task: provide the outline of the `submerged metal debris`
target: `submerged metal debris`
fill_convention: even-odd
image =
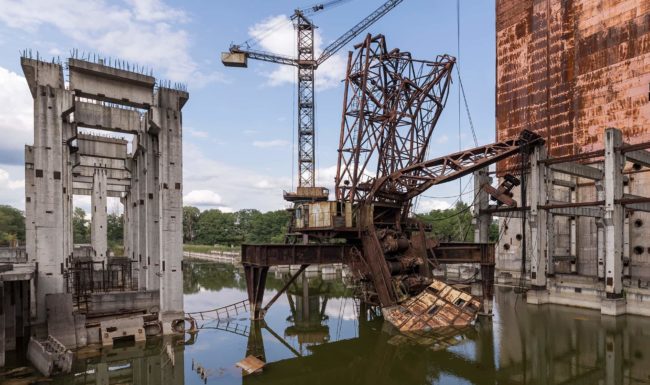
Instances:
[[[428,331],[450,326],[455,327],[463,327],[471,325],[477,318],[481,303],[477,297],[457,289],[439,280],[434,279],[432,284],[420,293],[397,305],[383,308],[382,312],[385,319],[402,332],[423,331]]]

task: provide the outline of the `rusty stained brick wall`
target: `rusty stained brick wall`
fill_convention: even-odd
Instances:
[[[552,157],[576,154],[603,148],[602,134],[605,127],[616,127],[622,129],[626,143],[636,143],[650,140],[650,0],[496,0],[497,53],[497,81],[496,94],[497,140],[516,137],[523,128],[531,129],[543,136],[549,142],[549,152]],[[512,162],[499,164],[499,171],[514,166]]]

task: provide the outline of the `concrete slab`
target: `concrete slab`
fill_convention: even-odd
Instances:
[[[142,316],[131,317],[114,319],[101,322],[100,327],[101,337],[103,346],[113,346],[114,340],[120,338],[133,337],[136,342],[146,342],[146,335],[144,329],[144,321]]]

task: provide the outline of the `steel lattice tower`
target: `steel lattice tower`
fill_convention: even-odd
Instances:
[[[296,18],[298,61],[298,170],[299,174],[298,183],[299,187],[315,187],[315,157],[314,144],[315,130],[314,97],[314,74],[316,64],[314,60],[314,25],[306,18],[301,14]]]

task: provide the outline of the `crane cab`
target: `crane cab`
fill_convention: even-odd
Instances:
[[[297,231],[320,230],[331,230],[349,228],[353,227],[352,214],[352,207],[350,203],[342,204],[336,201],[322,201],[318,202],[311,202],[297,203],[294,208],[293,225],[293,229]]]

